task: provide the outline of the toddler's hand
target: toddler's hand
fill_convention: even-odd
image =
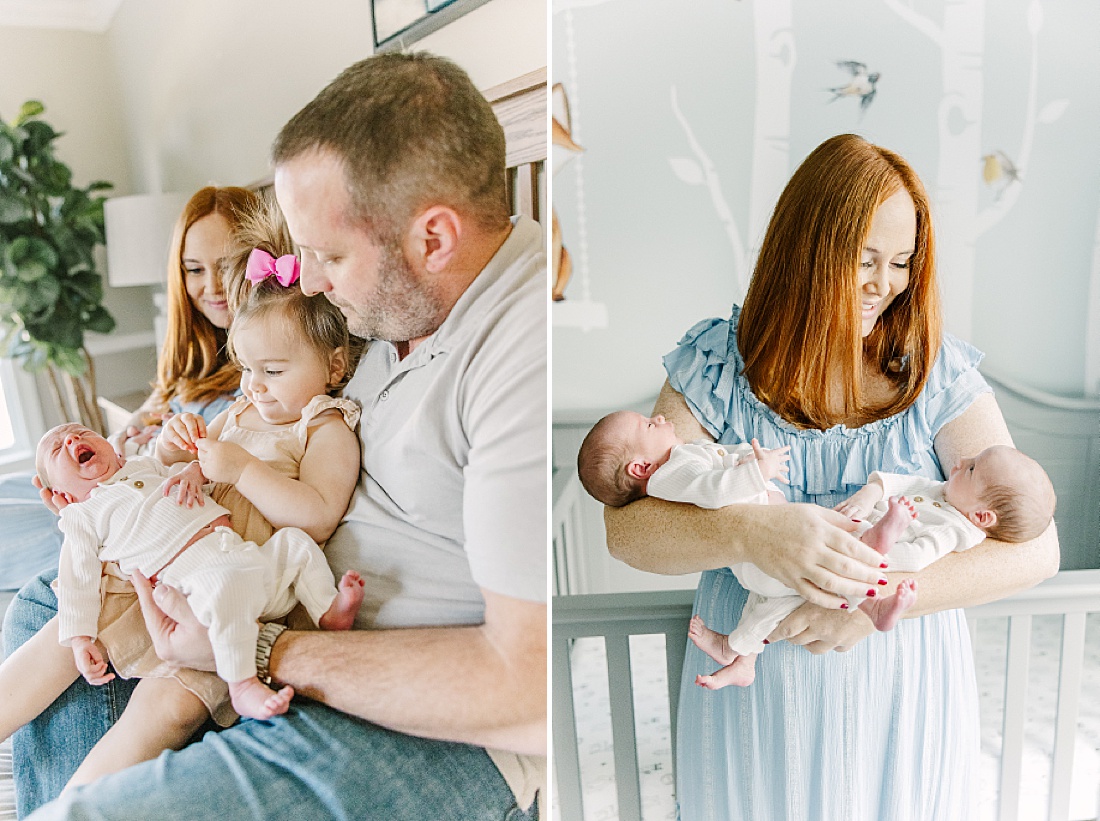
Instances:
[[[789,473],[790,445],[768,451],[759,445],[758,440],[754,438],[751,442],[754,456],[765,481],[773,479],[789,484],[788,473]]]
[[[205,421],[201,416],[191,413],[182,413],[174,416],[165,423],[164,429],[160,437],[160,441],[166,448],[193,453],[197,453],[197,443],[206,438],[206,426]]]
[[[203,507],[205,503],[203,488],[205,481],[200,465],[196,462],[192,462],[183,470],[169,478],[164,484],[164,496],[168,496],[173,487],[179,486],[177,502],[180,506],[193,507],[196,501]]]
[[[72,648],[76,665],[78,669],[88,683],[95,685],[101,685],[110,681],[115,677],[113,673],[108,672],[108,665],[99,647],[94,640],[86,636],[82,636],[72,639]]]
[[[243,448],[233,443],[204,439],[198,442],[198,456],[202,471],[210,481],[234,484],[238,482],[245,468],[255,458]]]

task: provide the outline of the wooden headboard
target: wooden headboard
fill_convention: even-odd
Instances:
[[[547,128],[548,104],[546,68],[542,68],[483,91],[505,131],[507,151],[508,190],[514,214],[522,214],[540,221],[547,212],[546,191]]]

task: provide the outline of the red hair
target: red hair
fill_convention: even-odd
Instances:
[[[935,271],[935,243],[928,198],[920,179],[902,157],[851,134],[832,137],[814,150],[798,168],[781,195],[771,219],[740,316],[737,337],[746,375],[754,394],[786,420],[803,428],[824,429],[843,422],[863,424],[899,413],[912,405],[925,385],[941,341],[941,317]],[[910,261],[909,284],[879,318],[868,338],[861,338],[859,263],[877,206],[902,189],[911,196],[916,213],[915,252]],[[892,397],[879,405],[868,402],[862,378],[865,361],[877,367],[896,387]]]
[[[226,353],[226,329],[217,328],[194,306],[186,291],[183,252],[185,237],[193,224],[211,214],[220,214],[229,224],[231,234],[237,229],[244,213],[257,207],[260,201],[257,194],[245,188],[208,186],[195,193],[185,206],[177,222],[170,245],[167,280],[168,284],[167,333],[158,364],[158,376],[154,394],[164,410],[173,396],[188,402],[206,402],[233,392],[239,384],[241,374]]]

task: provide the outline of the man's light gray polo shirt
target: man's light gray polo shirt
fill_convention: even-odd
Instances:
[[[337,579],[348,568],[364,574],[366,597],[356,625],[360,628],[474,624],[483,622],[484,603],[479,588],[525,600],[546,601],[547,426],[546,263],[541,226],[528,218],[517,218],[510,236],[456,304],[441,327],[402,361],[391,342],[372,341],[345,393],[361,404],[362,471],[349,513],[325,548]]]

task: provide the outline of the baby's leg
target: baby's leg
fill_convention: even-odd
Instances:
[[[698,614],[692,616],[689,625],[689,637],[695,645],[712,659],[722,665],[729,665],[739,657],[730,647],[727,635],[719,633],[707,627]]]
[[[0,666],[0,741],[6,739],[18,729],[38,716],[58,698],[79,676],[72,649],[58,644],[58,620],[55,616],[45,624],[42,629],[12,653]]]
[[[886,555],[911,521],[915,518],[916,514],[911,502],[904,495],[889,500],[887,513],[875,524],[862,535],[861,540],[881,554]]]
[[[360,575],[354,570],[348,570],[338,584],[338,594],[325,614],[320,618],[318,623],[321,628],[327,630],[349,630],[353,626],[355,617],[364,597],[364,582]]]
[[[721,668],[711,675],[697,675],[696,684],[707,689],[716,690],[728,686],[747,686],[753,683],[755,676],[755,666],[757,654],[747,654],[749,655],[738,656],[735,661]]]
[[[156,758],[162,751],[182,749],[210,715],[202,701],[174,678],[147,678],[139,682],[119,719],[93,748],[67,784],[66,789],[91,782],[104,775],[120,771],[132,765]]]
[[[261,682],[257,677],[253,677],[228,684],[234,709],[242,716],[259,719],[267,719],[287,712],[294,693],[293,687],[285,686],[278,691],[274,691]]]
[[[894,594],[883,599],[868,599],[859,605],[860,609],[870,617],[878,631],[887,631],[893,629],[903,614],[915,604],[917,598],[916,589],[916,580],[908,579],[899,583]]]

